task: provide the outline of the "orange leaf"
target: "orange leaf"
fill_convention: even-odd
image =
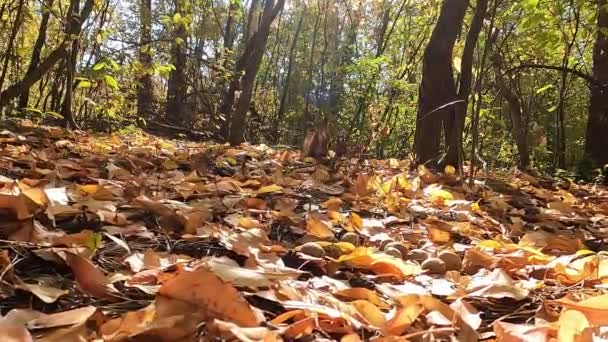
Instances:
[[[198,306],[211,318],[216,318],[233,322],[244,327],[251,327],[259,325],[260,319],[239,292],[239,291],[230,284],[223,281],[216,275],[204,269],[199,269],[192,272],[183,272],[167,282],[159,290],[160,295],[190,303]]]
[[[378,328],[383,327],[386,323],[386,319],[384,313],[375,305],[365,300],[356,300],[351,303],[357,310],[366,321],[373,326]]]
[[[115,295],[112,294],[106,276],[94,265],[88,260],[78,255],[69,252],[65,252],[66,256],[66,263],[69,265],[73,272],[77,282],[84,291],[97,298],[116,299]]]
[[[411,326],[422,312],[424,311],[424,307],[419,304],[413,304],[415,305],[410,305],[404,308],[401,308],[396,312],[394,317],[389,321],[387,323],[384,330],[386,335],[400,335],[404,333],[409,326]]]
[[[316,218],[309,218],[307,221],[307,229],[308,233],[319,238],[323,239],[327,238],[334,237],[334,233],[328,225],[322,221]]]

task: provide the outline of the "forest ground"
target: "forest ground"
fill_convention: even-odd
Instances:
[[[604,253],[608,224],[608,193],[605,187],[536,176],[515,171],[508,175],[489,171],[479,174],[473,185],[458,178],[450,167],[438,174],[421,167],[411,170],[408,160],[343,160],[318,161],[302,158],[299,151],[245,145],[235,148],[224,145],[164,139],[142,133],[101,135],[36,126],[26,120],[0,131],[0,313],[0,340],[25,341],[127,340],[184,341],[227,339],[250,341],[304,340],[385,341],[448,339],[452,336],[459,340],[542,341],[557,337],[560,341],[587,340],[603,332],[597,327],[608,324],[608,295],[604,295],[608,266]]]

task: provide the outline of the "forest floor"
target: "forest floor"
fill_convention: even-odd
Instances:
[[[342,160],[323,163],[301,158],[299,151],[273,149],[266,146],[229,147],[225,145],[168,140],[139,133],[127,136],[87,134],[22,122],[0,132],[0,341],[84,341],[88,340],[211,341],[222,339],[249,341],[310,340],[373,341],[479,340],[518,341],[587,341],[604,333],[599,327],[608,324],[608,259],[603,251],[608,233],[608,189],[519,173],[509,175],[485,174],[472,185],[459,180],[449,168],[437,175],[421,167],[411,172],[406,160]]]

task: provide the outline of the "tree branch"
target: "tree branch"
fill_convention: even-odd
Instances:
[[[592,76],[579,70],[574,69],[566,67],[549,65],[540,64],[532,63],[526,63],[509,69],[504,72],[504,74],[508,74],[518,70],[525,69],[540,69],[560,71],[564,71],[571,74],[576,76],[584,80],[588,83],[594,86],[601,87],[608,87],[608,84],[604,84]]]

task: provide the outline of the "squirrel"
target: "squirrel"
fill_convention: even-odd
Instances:
[[[324,120],[322,124],[317,129],[309,128],[303,143],[302,153],[304,157],[320,158],[324,157],[328,154],[329,148],[330,133],[327,120]]]

